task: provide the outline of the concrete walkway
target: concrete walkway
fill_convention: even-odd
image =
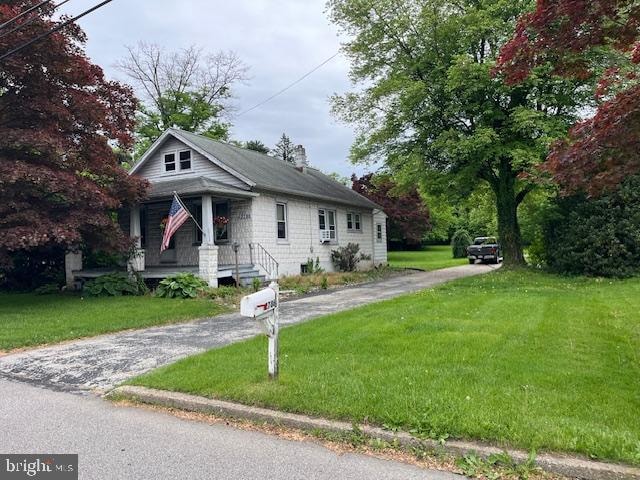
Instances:
[[[83,392],[94,390],[108,390],[128,379],[158,367],[201,352],[252,337],[261,332],[258,323],[234,313],[192,322],[105,335],[37,349],[0,357],[0,376],[33,384],[56,390]],[[485,265],[467,265],[430,272],[413,273],[378,282],[330,291],[282,303],[280,309],[280,321],[283,326],[299,323],[320,316],[349,309],[435,286],[454,279],[485,273],[497,268]]]

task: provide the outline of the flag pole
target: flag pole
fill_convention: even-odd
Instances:
[[[173,191],[174,196],[176,199],[184,209],[195,224],[198,229],[204,234],[204,232],[202,228],[186,206],[182,201],[176,191]]]

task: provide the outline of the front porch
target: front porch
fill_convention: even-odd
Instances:
[[[215,288],[219,279],[236,278],[236,263],[238,267],[239,284],[247,285],[257,278],[263,281],[272,279],[277,273],[277,265],[264,263],[266,257],[261,246],[252,244],[251,205],[256,193],[229,186],[201,177],[159,182],[152,185],[148,200],[120,214],[119,225],[133,239],[135,248],[126,265],[121,266],[120,271],[138,272],[144,279],[161,279],[180,273],[193,273]],[[185,206],[194,219],[190,218],[173,234],[168,250],[160,251],[166,221],[174,193],[177,192]],[[118,269],[86,268],[79,253],[68,253],[66,264],[68,286],[75,285],[75,279],[92,279]]]
[[[247,245],[251,240],[251,200],[257,194],[200,177],[153,184],[148,201],[131,209],[129,220],[129,234],[136,243],[136,252],[129,262],[129,269],[138,272],[145,278],[163,278],[181,272],[195,273],[213,287],[217,287],[219,278],[233,277],[232,265],[241,264],[245,270],[252,265]],[[168,250],[160,251],[164,230],[174,191],[178,194],[185,207],[193,217],[188,219],[175,233],[171,239]]]

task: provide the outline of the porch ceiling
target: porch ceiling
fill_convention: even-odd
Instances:
[[[250,198],[260,196],[257,193],[231,186],[203,177],[197,177],[193,178],[188,178],[167,180],[153,183],[151,185],[148,198],[155,199],[170,198],[175,190],[179,195],[206,194],[220,195],[231,198]]]

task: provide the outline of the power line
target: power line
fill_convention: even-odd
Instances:
[[[35,15],[8,31],[0,34],[0,39],[15,32],[27,26],[32,23],[39,18],[37,15]],[[52,7],[54,11],[63,5],[69,2],[71,0],[64,0],[57,4]]]
[[[45,0],[28,9],[14,17],[10,19],[4,23],[0,25],[0,29],[2,29],[21,18],[38,9],[46,4],[51,2],[53,0]]]
[[[2,61],[23,49],[35,43],[60,30],[70,24],[100,8],[114,0],[105,0],[99,4],[68,20],[60,24],[54,28],[44,33],[39,35],[33,39],[19,46],[0,56],[0,61]]]
[[[335,58],[340,52],[338,51],[333,55],[293,82],[281,90],[257,104],[250,108],[238,114],[236,118],[246,114],[256,109],[272,100],[296,85],[315,72]]]

